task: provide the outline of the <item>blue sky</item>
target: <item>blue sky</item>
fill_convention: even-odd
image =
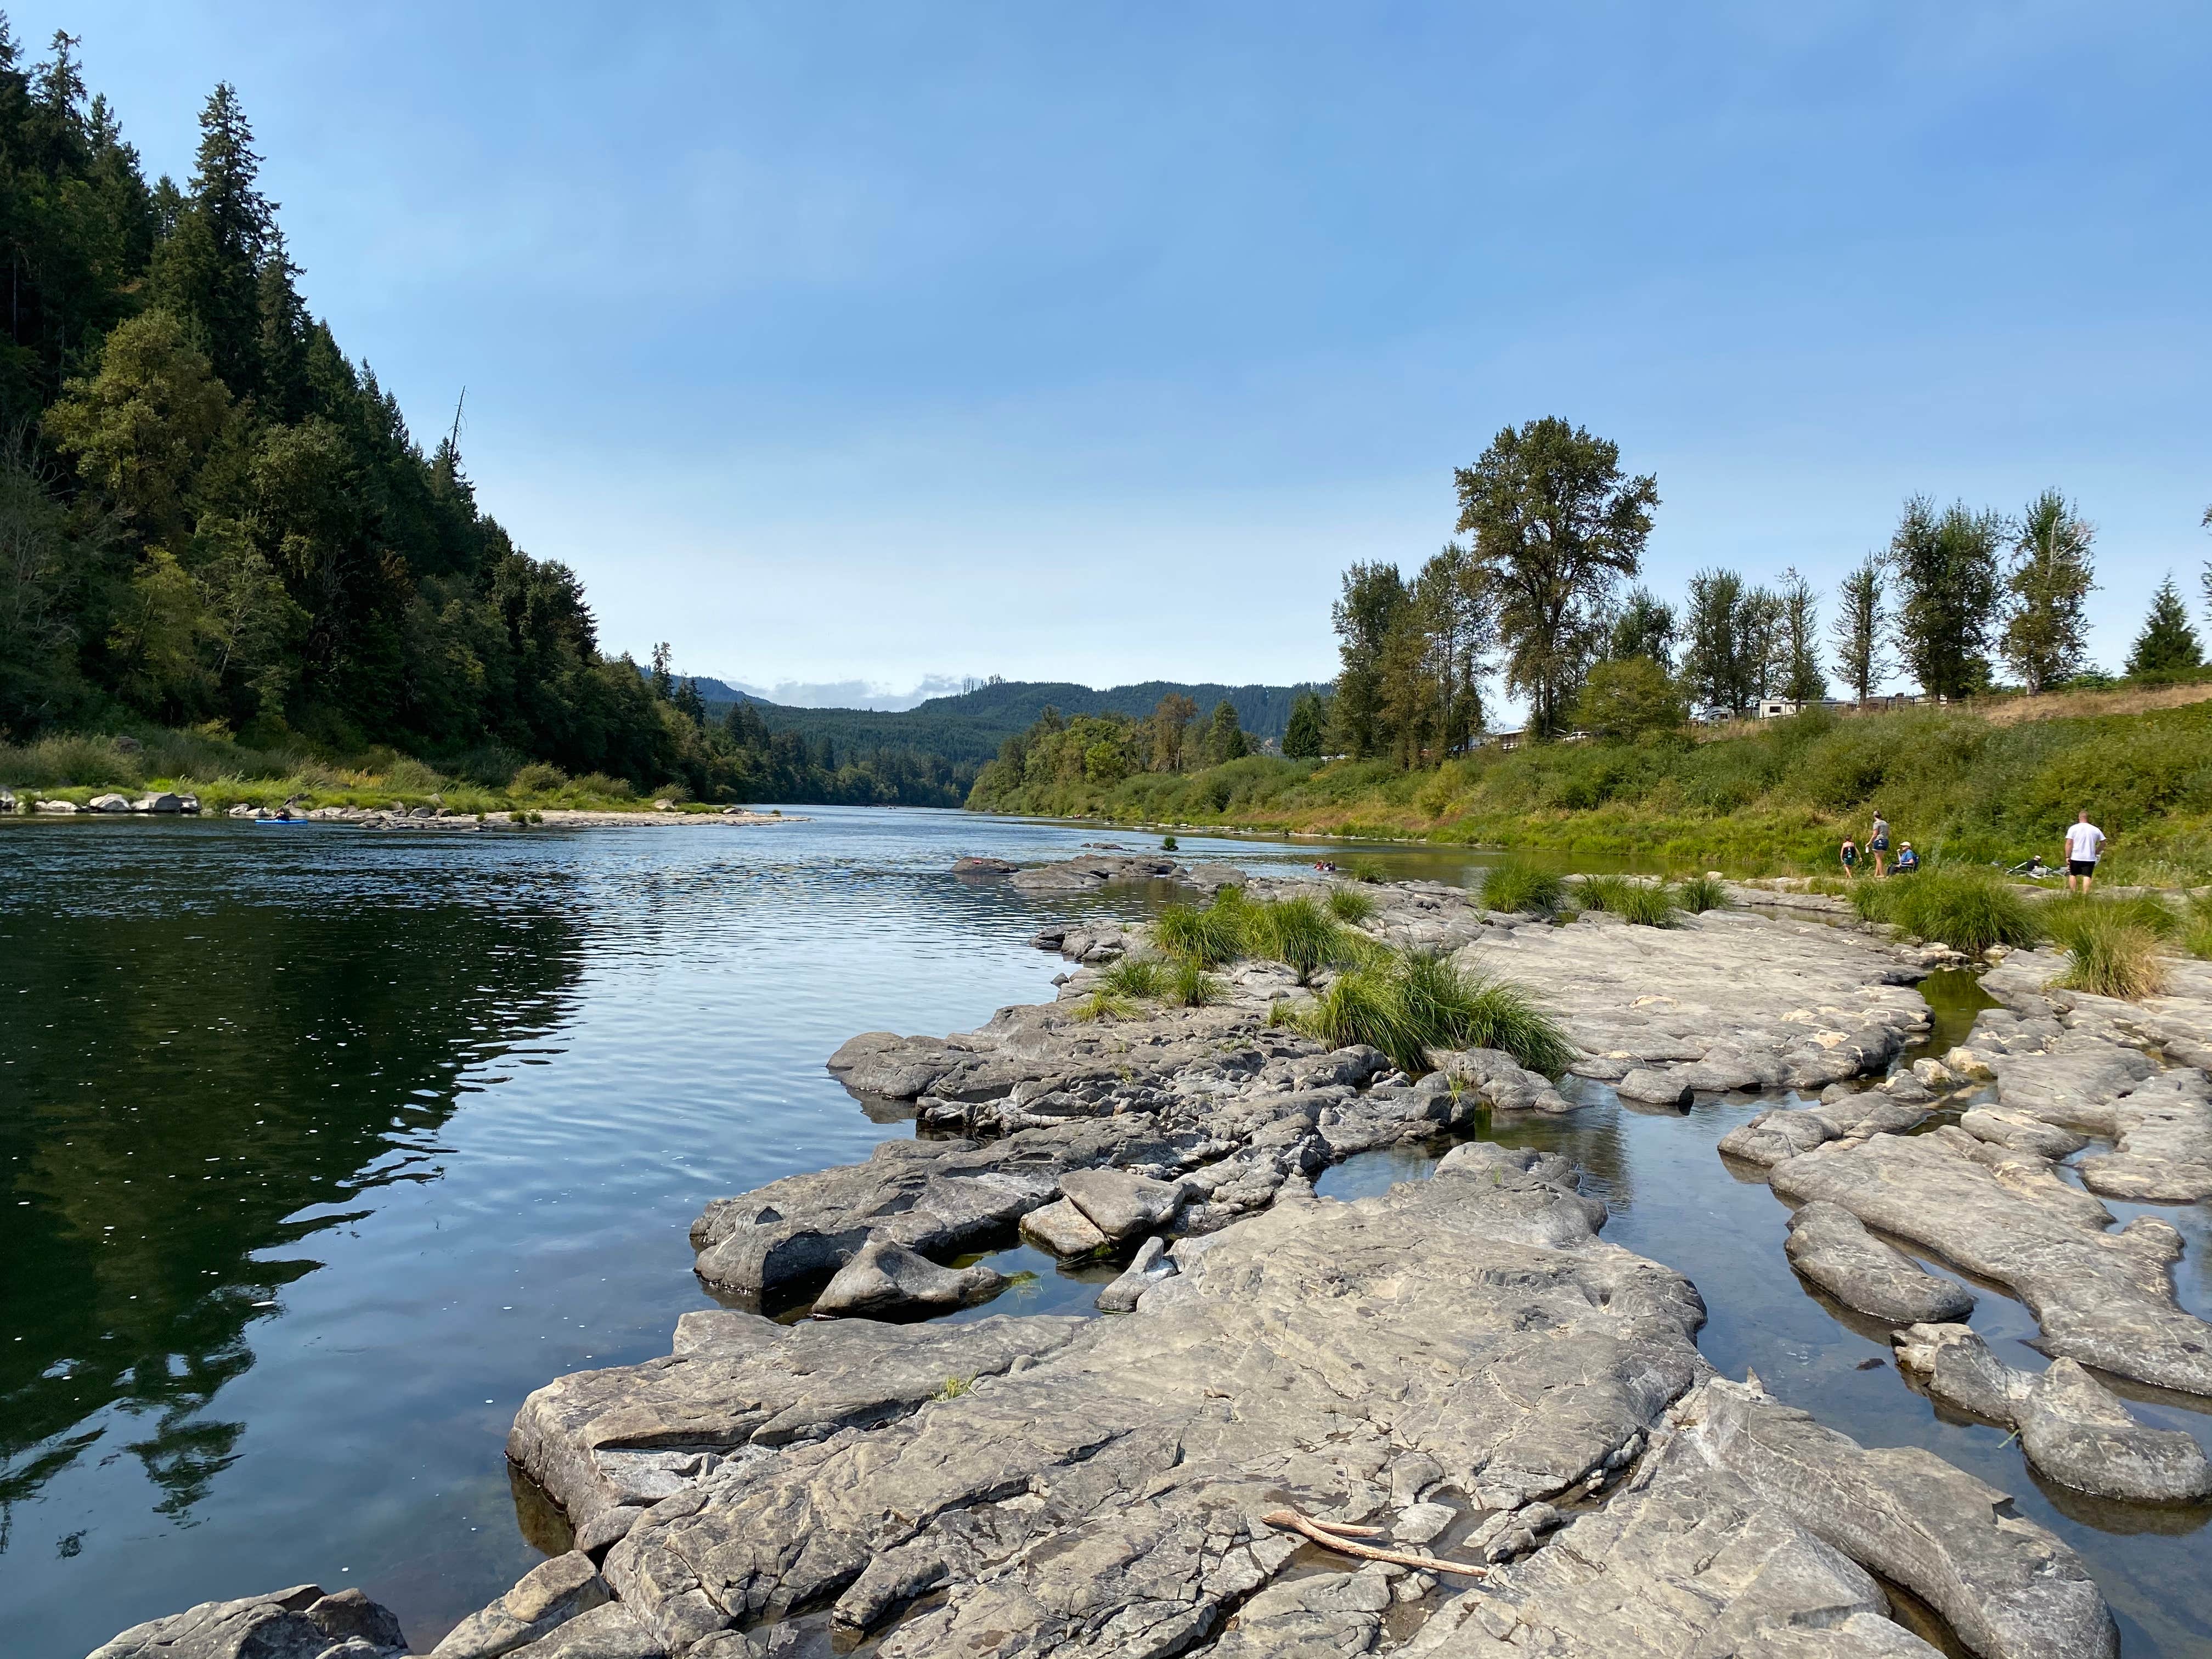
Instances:
[[[2195,592],[2212,488],[2211,12],[2200,6],[2007,4],[933,6],[199,5],[9,7],[27,46],[66,27],[152,171],[188,172],[198,104],[218,77],[239,85],[312,304],[433,434],[468,387],[465,453],[483,501],[533,553],[569,561],[585,577],[611,649],[672,640],[680,665],[757,684],[856,681],[902,689],[930,674],[1285,681],[1333,671],[1328,603],[1351,559],[1421,560],[1452,532],[1450,477],[1503,424],[1559,413],[1614,440],[1662,492],[1648,579],[1668,598],[1707,562],[1765,578],[1793,563],[1826,586],[1887,534],[1909,492],[2012,509],[2054,483],[2099,526],[2096,654],[2114,665],[2169,567]]]

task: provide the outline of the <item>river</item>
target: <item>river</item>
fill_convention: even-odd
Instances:
[[[1027,945],[1041,921],[1083,908],[1133,920],[1163,900],[1158,890],[1046,900],[947,873],[961,853],[1037,861],[1100,841],[1153,844],[1096,829],[919,811],[797,808],[808,820],[763,830],[707,827],[460,835],[128,821],[0,826],[0,1243],[9,1316],[0,1349],[0,1597],[15,1653],[76,1656],[125,1626],[202,1601],[307,1580],[361,1587],[396,1610],[419,1650],[527,1568],[555,1531],[508,1483],[501,1444],[522,1396],[560,1372],[664,1354],[676,1316],[708,1303],[690,1274],[685,1228],[707,1198],[852,1158],[906,1126],[872,1122],[821,1066],[839,1042],[867,1028],[937,1033],[976,1025],[1000,1005],[1045,999],[1064,963]],[[1574,1119],[1513,1132],[1574,1152],[1616,1212],[1607,1237],[1687,1271],[1714,1308],[1705,1352],[1869,1443],[1925,1443],[1999,1486],[2084,1553],[2119,1613],[2130,1656],[2212,1650],[2204,1513],[2122,1514],[2039,1488],[1996,1430],[1944,1421],[1887,1365],[1881,1333],[1808,1295],[1781,1255],[1783,1206],[1726,1172],[1711,1144],[1756,1105],[1735,1097],[1682,1115],[1633,1114],[1595,1085]],[[1086,1306],[1089,1285],[1018,1249],[995,1259],[1041,1278],[988,1313]],[[1182,853],[1280,871],[1310,860],[1315,845],[1184,837]],[[1352,1193],[1426,1169],[1422,1157],[1391,1154],[1332,1171],[1322,1190]],[[2002,1296],[1986,1292],[1974,1322],[2018,1364],[2033,1324]],[[1394,873],[1457,878],[1472,861],[1457,852],[1363,848]],[[2184,1301],[2206,1312],[2208,1236],[2203,1208],[2185,1212]],[[2169,1400],[2136,1409],[2203,1434],[2205,1418]]]

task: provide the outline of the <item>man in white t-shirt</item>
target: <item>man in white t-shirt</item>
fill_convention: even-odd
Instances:
[[[2090,822],[2087,811],[2079,812],[2077,823],[2064,834],[2068,869],[2068,891],[2073,892],[2077,878],[2080,882],[2080,891],[2086,895],[2090,890],[2101,849],[2107,838],[2102,830]]]

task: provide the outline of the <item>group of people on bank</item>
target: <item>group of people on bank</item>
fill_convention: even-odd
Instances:
[[[1900,841],[1893,865],[1888,863],[1892,828],[1877,806],[1873,812],[1863,858],[1856,841],[1847,836],[1842,842],[1839,855],[1845,874],[1855,877],[1861,873],[1863,862],[1869,864],[1875,877],[1910,874],[1920,868],[1920,860],[1909,840]],[[2099,860],[2109,837],[2090,820],[2087,811],[2082,811],[2063,836],[2068,891],[2089,892]]]

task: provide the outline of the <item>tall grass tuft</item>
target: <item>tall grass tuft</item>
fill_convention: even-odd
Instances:
[[[1322,968],[1354,965],[1363,957],[1364,945],[1310,898],[1297,897],[1277,902],[1244,905],[1242,909],[1243,940],[1249,954],[1279,961],[1292,969],[1299,984],[1307,984]]]
[[[1098,976],[1097,986],[1110,995],[1158,1000],[1165,993],[1169,975],[1164,964],[1153,958],[1127,956],[1103,969]]]
[[[1573,890],[1584,908],[1612,913],[1633,924],[1662,927],[1674,926],[1672,897],[1665,885],[1648,884],[1621,875],[1595,875],[1583,878]]]
[[[1675,902],[1682,910],[1692,914],[1702,914],[1710,910],[1724,908],[1728,902],[1727,890],[1723,883],[1707,875],[1700,874],[1686,878],[1675,888]]]
[[[1851,884],[1847,895],[1856,913],[1862,921],[1870,922],[1886,922],[1891,919],[1891,900],[1896,890],[1885,882],[1870,879],[1862,879]]]
[[[1225,994],[1221,982],[1194,961],[1183,957],[1167,968],[1163,997],[1170,1004],[1184,1007],[1207,1006],[1223,1000]]]
[[[1198,963],[1202,967],[1215,967],[1235,960],[1243,951],[1243,930],[1240,915],[1245,908],[1240,889],[1224,887],[1207,908],[1180,904],[1165,906],[1154,922],[1153,936],[1162,949],[1175,956]]]
[[[1371,858],[1360,857],[1350,860],[1346,868],[1354,879],[1369,884],[1379,884],[1387,881],[1387,871],[1379,861]]]
[[[2034,944],[2041,933],[2034,916],[2018,889],[1990,874],[1956,868],[1930,870],[1877,884],[1887,889],[1881,902],[1887,913],[1884,918],[1922,939],[1940,942],[1963,951],[1978,954],[1996,945],[2023,945]]]
[[[2159,994],[2167,987],[2168,969],[2160,952],[2159,935],[2126,917],[2119,904],[2106,907],[2086,906],[2066,921],[2062,940],[2068,951],[2068,966],[2051,983],[2099,995],[2131,1000]]]
[[[2045,931],[2058,944],[2070,948],[2077,934],[2085,927],[2107,929],[2115,925],[2134,926],[2160,939],[2177,939],[2184,930],[2184,918],[2154,894],[2143,894],[2124,898],[2089,895],[2056,896],[2045,903],[2038,915]]]
[[[1338,921],[1349,924],[1364,922],[1375,915],[1377,908],[1376,902],[1370,896],[1352,888],[1339,887],[1332,890],[1325,902],[1328,913]]]
[[[1482,907],[1491,911],[1524,914],[1541,914],[1558,908],[1565,895],[1564,884],[1558,875],[1520,860],[1509,860],[1491,867],[1485,874],[1479,896]]]
[[[1304,1015],[1304,1023],[1314,1036],[1337,1047],[1362,1042],[1380,1049],[1411,1077],[1431,1072],[1430,1051],[1484,1048],[1500,1049],[1531,1070],[1554,1076],[1572,1061],[1574,1052],[1559,1025],[1516,985],[1462,971],[1444,956],[1411,951],[1384,963],[1370,964],[1340,975]]]
[[[1075,1020],[1087,1023],[1102,1022],[1133,1018],[1139,1012],[1134,1002],[1126,995],[1115,994],[1102,986],[1076,1003],[1072,1012]]]

